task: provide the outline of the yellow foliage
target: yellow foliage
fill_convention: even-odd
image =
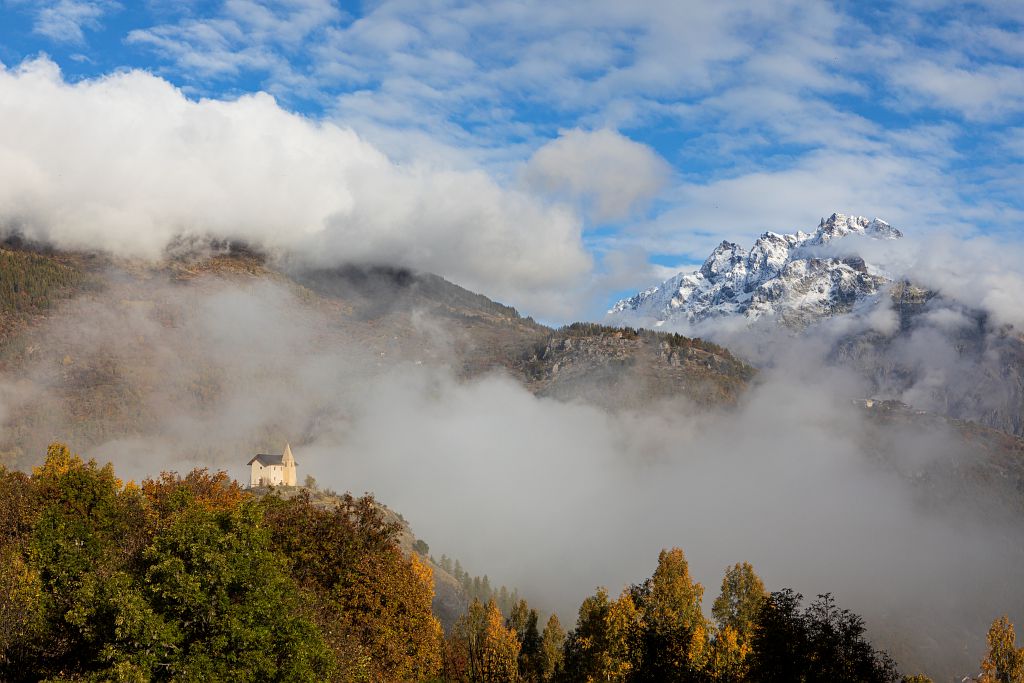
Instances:
[[[1017,649],[1015,645],[1016,638],[1014,628],[1006,615],[994,621],[987,635],[988,652],[981,664],[982,675],[979,680],[983,683],[1024,683],[1024,648]]]
[[[48,447],[45,463],[40,467],[32,467],[32,478],[47,482],[54,482],[70,472],[87,469],[93,470],[97,469],[97,463],[93,458],[86,462],[77,454],[73,454],[65,444],[54,442]],[[113,465],[108,463],[99,469],[100,476],[105,480],[113,484],[117,490],[123,489],[123,482],[114,475]]]
[[[512,683],[518,680],[518,658],[520,647],[516,632],[512,629],[505,627],[502,615],[493,599],[487,605],[482,658],[482,674],[481,683]]]
[[[738,631],[731,626],[725,626],[717,632],[710,648],[710,655],[706,666],[710,673],[712,679],[716,681],[740,681],[745,679],[747,668],[747,659],[751,650],[750,645],[742,640]]]
[[[628,590],[623,590],[618,599],[610,604],[607,615],[607,627],[608,647],[605,657],[604,669],[607,681],[626,681],[633,669],[633,663],[638,656],[634,650],[639,642],[639,637],[643,627],[641,614]]]
[[[33,641],[42,625],[42,584],[38,573],[25,562],[19,549],[15,547],[7,547],[0,554],[0,661],[12,644]]]
[[[433,587],[432,570],[414,556],[406,560],[396,548],[381,553],[363,557],[355,581],[338,595],[343,630],[356,638],[370,654],[375,672],[374,681],[416,681],[434,677],[441,669],[443,634],[441,626],[432,613]]]

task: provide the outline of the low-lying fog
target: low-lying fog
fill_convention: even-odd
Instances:
[[[56,400],[67,372],[105,358],[113,386],[129,384],[144,426],[135,434],[98,436],[94,445],[70,444],[85,455],[114,462],[120,476],[138,478],[197,465],[226,469],[244,483],[252,450],[278,451],[289,438],[299,464],[299,478],[312,474],[322,487],[374,494],[403,515],[436,555],[456,556],[472,573],[489,574],[493,583],[517,587],[538,608],[557,611],[570,624],[580,601],[600,584],[615,592],[652,574],[660,548],[682,546],[710,606],[727,564],[751,561],[770,589],[792,587],[809,597],[831,590],[840,604],[864,615],[876,643],[891,650],[906,670],[943,675],[975,672],[988,624],[1003,612],[1024,621],[1024,592],[1020,587],[1024,525],[1008,511],[1019,509],[958,482],[924,491],[910,483],[935,460],[968,457],[945,432],[905,427],[882,436],[888,459],[869,454],[865,416],[850,401],[867,391],[856,377],[824,366],[811,351],[780,356],[735,410],[703,414],[682,403],[663,403],[640,413],[611,414],[588,405],[537,398],[502,373],[460,382],[446,365],[372,351],[336,317],[312,310],[288,287],[256,281],[250,284],[163,288],[151,283],[139,302],[103,295],[69,303],[36,338],[48,340],[2,380],[0,407],[9,415],[5,430],[31,406],[49,406],[32,426],[39,442],[72,434],[73,409]],[[445,333],[445,324],[413,317],[423,338]]]

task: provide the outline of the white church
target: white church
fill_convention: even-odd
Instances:
[[[258,454],[249,461],[251,472],[250,487],[283,486],[297,486],[296,463],[289,445],[286,443],[283,454]]]

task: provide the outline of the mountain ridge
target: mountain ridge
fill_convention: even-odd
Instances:
[[[676,322],[697,323],[708,319],[739,315],[751,319],[780,313],[787,321],[798,322],[849,311],[891,283],[892,279],[857,256],[838,257],[821,253],[827,245],[849,237],[896,240],[904,235],[882,219],[834,213],[828,219],[823,218],[815,232],[784,234],[764,231],[749,250],[725,240],[715,248],[697,271],[680,273],[662,283],[616,303],[607,313],[610,321],[648,321],[656,326]]]

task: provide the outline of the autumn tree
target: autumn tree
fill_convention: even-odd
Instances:
[[[709,654],[709,625],[702,613],[703,586],[691,579],[687,562],[681,549],[661,550],[657,567],[652,577],[632,591],[643,622],[641,663],[637,670],[635,681],[673,681],[694,679],[703,667]]]
[[[710,654],[705,664],[705,668],[708,679],[717,683],[736,683],[747,680],[748,668],[748,660],[751,650],[751,645],[740,638],[739,632],[731,626],[727,626],[717,629],[710,646]]]
[[[468,683],[507,683],[519,680],[519,665],[520,643],[515,629],[506,626],[496,602],[492,599],[485,605],[474,597],[467,611],[456,623],[449,638],[445,666],[445,676],[447,681],[464,681]]]
[[[44,624],[42,583],[39,574],[29,563],[29,542],[41,503],[35,485],[24,473],[10,472],[0,466],[0,668],[9,661],[8,651],[20,643],[34,642],[41,634]]]
[[[768,594],[761,580],[748,562],[736,564],[726,569],[722,582],[720,595],[713,603],[712,612],[719,630],[730,627],[736,635],[737,640],[744,643],[749,641],[761,607]]]
[[[626,681],[636,671],[640,654],[641,616],[629,592],[625,590],[618,600],[610,601],[606,589],[600,587],[595,594],[585,599],[581,605],[576,628],[570,633],[565,642],[563,666],[559,679],[567,681]]]
[[[501,612],[493,599],[488,602],[486,610],[482,658],[481,683],[514,683],[518,681],[520,644],[515,631],[505,626]]]
[[[712,613],[717,622],[706,667],[709,679],[721,683],[745,680],[747,673],[747,659],[751,650],[751,642],[758,613],[767,595],[762,582],[749,563],[739,563],[727,568],[723,578],[720,595],[713,604]]]
[[[431,677],[441,669],[442,635],[440,624],[432,615],[433,581],[431,569],[417,557],[405,558],[397,546],[396,535],[401,525],[386,521],[374,498],[343,495],[331,510],[313,505],[307,493],[285,500],[271,495],[263,501],[273,546],[288,558],[292,576],[311,593],[319,624],[340,663],[339,681],[368,676],[378,681],[417,680]]]
[[[1008,617],[1004,615],[993,622],[987,634],[988,651],[981,664],[982,676],[980,680],[984,683],[1024,683],[1024,648],[1018,649],[1015,644],[1016,638],[1013,624],[1009,621]]]
[[[465,613],[457,621],[453,627],[447,649],[445,667],[446,679],[454,681],[480,681],[483,674],[483,654],[487,621],[487,609],[479,600],[474,598]]]
[[[194,503],[212,511],[228,511],[233,509],[249,496],[225,471],[219,471],[211,474],[207,468],[196,468],[184,477],[180,477],[176,472],[163,472],[155,479],[150,478],[143,481],[141,488],[144,495],[158,515],[166,518],[175,511],[189,506]]]
[[[560,623],[557,614],[552,614],[549,618],[541,635],[542,680],[551,681],[561,669],[563,658],[566,634]]]
[[[345,633],[359,642],[372,663],[370,668],[373,680],[394,681],[417,681],[431,678],[440,671],[443,633],[440,624],[432,614],[433,584],[432,569],[414,554],[406,559],[396,546],[377,553],[364,555],[345,580],[334,589],[333,596],[340,608],[340,625]]]
[[[43,586],[38,573],[25,560],[21,549],[11,544],[0,545],[0,672],[13,660],[17,661],[17,657],[13,656],[14,650],[24,644],[38,641],[45,628],[45,615],[43,609]]]

